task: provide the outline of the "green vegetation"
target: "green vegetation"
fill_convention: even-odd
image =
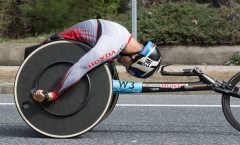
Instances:
[[[55,33],[62,30],[67,28],[81,21],[88,19],[100,17],[104,19],[107,14],[112,14],[116,13],[119,7],[121,0],[69,0],[9,0],[0,0],[0,32],[3,37],[14,38],[21,38],[33,36],[37,36],[41,34],[47,33]]]
[[[230,65],[240,65],[240,51],[238,51],[235,53],[234,54],[233,60],[230,60],[225,64]]]
[[[151,40],[159,45],[235,45],[240,44],[240,7],[230,8],[225,7],[217,8],[209,8],[209,3],[202,4],[194,2],[183,2],[179,3],[165,3],[153,6],[139,8],[138,13],[138,40],[142,42],[147,40]],[[124,9],[123,5],[127,5],[126,0],[83,0],[80,2],[77,0],[67,1],[69,0],[25,0],[15,5],[11,5],[13,0],[6,0],[0,4],[0,29],[0,33],[3,37],[0,38],[0,42],[4,42],[8,41],[15,42],[27,42],[42,41],[43,38],[46,38],[73,25],[80,21],[99,17],[117,22],[127,27],[131,33],[131,11],[126,11],[127,8]],[[15,19],[7,17],[13,13],[18,15]],[[7,5],[15,9],[14,10],[10,9]],[[19,38],[16,41],[15,38]]]
[[[138,11],[138,40],[143,41],[147,40],[151,40],[160,44],[170,44],[205,45],[235,45],[240,43],[240,20],[233,21],[231,18],[233,12],[238,13],[240,10],[239,8],[234,9],[234,11],[227,8],[216,9],[214,8],[207,8],[207,5],[200,4],[194,3],[180,3],[182,4],[167,3],[156,7],[152,7],[148,9],[142,9]],[[126,14],[122,14],[117,16],[112,16],[110,19],[118,22],[126,26],[131,30],[131,23],[127,20],[131,19],[130,13]]]

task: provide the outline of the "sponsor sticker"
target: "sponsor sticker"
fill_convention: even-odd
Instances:
[[[150,88],[150,90],[155,91],[159,90],[159,88]]]
[[[88,63],[88,68],[91,68],[95,66],[96,64],[101,62],[105,60],[113,55],[117,54],[116,53],[114,50],[112,51],[107,53],[103,55],[99,58],[93,62],[89,64]]]
[[[184,86],[188,86],[188,84],[143,84],[143,87],[154,87],[167,88],[180,88]]]
[[[148,67],[151,65],[152,61],[153,60],[147,59],[146,58],[145,63],[144,61],[142,65]]]

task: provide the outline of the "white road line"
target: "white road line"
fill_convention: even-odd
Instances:
[[[222,105],[189,105],[185,104],[187,105],[183,104],[184,105],[178,104],[116,104],[116,106],[123,107],[222,107]],[[231,105],[231,107],[240,107],[240,105]]]
[[[15,103],[0,103],[0,105],[15,105]]]
[[[222,107],[222,105],[196,105],[180,104],[116,104],[116,106],[121,107]],[[15,103],[0,103],[1,106],[8,105],[15,105]],[[231,105],[231,107],[240,107],[240,105]]]

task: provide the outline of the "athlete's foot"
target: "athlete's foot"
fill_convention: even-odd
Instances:
[[[42,90],[36,90],[33,96],[34,97],[32,98],[38,102],[46,102],[54,100],[54,98],[52,92],[45,92]]]

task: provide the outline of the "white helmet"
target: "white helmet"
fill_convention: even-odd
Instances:
[[[145,43],[143,48],[140,52],[134,53],[132,54],[139,54],[131,61],[133,62],[132,65],[127,69],[128,73],[135,77],[142,78],[146,78],[151,76],[156,73],[159,69],[161,61],[161,54],[157,47],[153,42],[149,41]]]

